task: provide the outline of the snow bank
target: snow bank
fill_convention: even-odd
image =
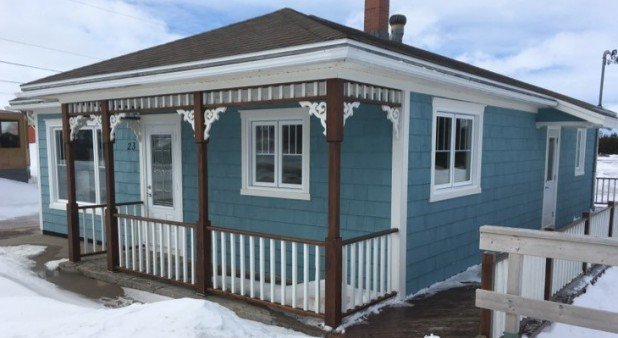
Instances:
[[[596,284],[589,286],[586,292],[574,300],[573,304],[579,306],[618,313],[618,267],[611,267],[597,280]],[[566,337],[589,338],[603,338],[618,337],[616,334],[598,331],[559,323],[554,323],[539,334],[537,338],[561,338]]]
[[[148,304],[134,304],[126,307],[113,309],[105,308],[100,304],[59,289],[54,285],[38,277],[29,269],[34,263],[27,258],[45,251],[43,246],[0,247],[0,312],[2,337],[42,337],[46,336],[61,337],[171,337],[295,337],[302,335],[293,331],[239,318],[234,312],[215,303],[197,299],[187,299],[165,300]]]
[[[408,299],[415,297],[422,296],[427,296],[432,295],[439,292],[450,289],[464,286],[470,283],[481,283],[481,265],[474,265],[465,270],[465,271],[455,275],[443,281],[435,283],[428,287],[420,290],[416,293],[408,297]]]
[[[38,188],[36,184],[25,183],[6,179],[0,178],[0,221],[22,216],[32,215],[37,213],[39,208],[39,196]]]

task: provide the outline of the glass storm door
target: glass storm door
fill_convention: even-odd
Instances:
[[[143,125],[144,135],[143,141],[145,150],[144,167],[145,202],[148,217],[161,219],[182,221],[181,180],[180,134],[177,125],[173,123],[158,123],[158,119],[151,123],[147,119]]]
[[[560,129],[554,128],[549,128],[547,131],[546,154],[546,161],[544,177],[543,209],[542,218],[542,226],[543,228],[555,226],[556,216],[556,205],[558,180],[560,137]]]

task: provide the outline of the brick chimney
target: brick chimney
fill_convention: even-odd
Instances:
[[[389,39],[389,0],[365,0],[364,31],[375,36],[385,39]]]

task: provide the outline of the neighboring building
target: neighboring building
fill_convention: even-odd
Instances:
[[[29,171],[29,153],[27,128],[28,128],[27,120],[23,114],[18,112],[0,111],[0,178],[4,178],[27,182],[30,176]]]
[[[534,229],[566,224],[592,207],[596,136],[599,127],[618,125],[614,112],[532,85],[388,39],[388,1],[367,1],[365,30],[373,35],[288,9],[24,84],[13,108],[33,112],[38,125],[43,232],[69,235],[73,260],[79,260],[79,234],[86,235],[80,252],[85,252],[92,241],[108,247],[109,268],[154,275],[205,291],[240,294],[254,301],[276,303],[325,316],[327,324],[336,325],[342,315],[392,295],[407,295],[479,263],[478,228],[486,223]],[[107,215],[107,231],[101,229],[103,203],[112,210],[122,202],[139,201]],[[395,34],[403,18],[394,17]]]

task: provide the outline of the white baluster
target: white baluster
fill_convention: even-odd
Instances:
[[[265,268],[264,247],[264,238],[260,237],[259,240],[259,269],[260,279],[259,283],[260,297],[261,300],[264,300],[264,294],[265,272]]]
[[[101,209],[102,211],[100,217],[100,221],[102,233],[101,234],[102,250],[106,250],[107,249],[106,236],[106,226],[105,217],[106,209],[105,207]]]
[[[297,244],[296,242],[292,242],[292,307],[295,308],[296,306],[296,299],[297,273],[298,266],[297,261]]]
[[[358,280],[357,280],[359,296],[358,305],[362,305],[364,302],[363,298],[364,292],[364,266],[365,262],[364,247],[363,242],[357,242],[358,248]]]
[[[119,266],[123,268],[123,261],[122,256],[123,258],[122,252],[124,244],[122,237],[122,227],[121,225],[122,219],[119,219],[119,222],[117,223],[117,227],[118,247]]]
[[[320,313],[320,279],[320,247],[316,245],[315,248],[315,303],[315,313]]]
[[[347,309],[348,297],[348,246],[343,246],[342,249],[342,287],[341,285],[342,291],[342,311],[345,311]]]
[[[172,277],[172,260],[171,253],[172,255],[171,242],[171,226],[168,224],[166,224],[166,239],[167,259],[167,278],[171,279]]]
[[[270,256],[269,254],[270,260],[270,294],[271,302],[274,303],[275,301],[275,290],[276,278],[275,245],[275,241],[274,239],[270,239]]]
[[[364,241],[365,247],[365,286],[364,290],[363,295],[364,302],[368,302],[371,298],[371,245],[370,247],[371,240]]]
[[[155,277],[158,273],[157,254],[157,248],[158,246],[156,226],[157,224],[153,222],[152,225],[152,254],[153,274]]]
[[[124,240],[125,264],[125,268],[130,268],[129,265],[129,241],[128,234],[127,219],[125,218],[123,223],[124,231]]]
[[[254,254],[254,238],[253,236],[249,236],[249,245],[250,257],[249,261],[250,273],[250,297],[254,299],[254,279],[255,275],[254,262],[255,259]]]
[[[357,258],[356,251],[357,243],[352,243],[350,246],[350,257],[351,255],[350,262],[350,266],[351,296],[350,294],[351,302],[351,308],[352,308],[356,307],[357,303],[356,302],[356,289],[355,285],[356,281],[356,271],[357,267],[356,266]]]
[[[371,242],[373,253],[373,274],[372,293],[371,297],[374,298],[377,296],[378,292],[378,266],[379,262],[378,260],[379,256],[378,247],[378,240],[377,238],[373,238],[372,240],[371,238]]]
[[[309,277],[309,248],[308,244],[303,244],[303,283],[304,281],[303,288],[303,310],[307,311],[308,309],[308,285],[310,280]]]
[[[392,235],[389,235],[387,241],[387,255],[388,253],[387,262],[387,288],[388,292],[392,292],[392,263],[393,255],[396,254],[392,252]]]
[[[187,228],[186,227],[182,227],[182,256],[183,266],[182,281],[186,283],[188,279],[188,269],[187,244],[187,236],[186,232]]]
[[[235,293],[236,288],[235,288],[236,266],[236,262],[235,251],[236,253],[235,244],[235,235],[232,233],[230,233],[230,252],[231,268],[230,273],[231,271],[231,293]]]
[[[142,272],[143,270],[143,258],[141,244],[142,246],[142,229],[143,225],[141,220],[136,220],[137,225],[136,228],[138,240],[137,246],[136,248],[138,252],[138,261],[139,271]]]
[[[191,258],[191,284],[195,284],[195,269],[196,271],[195,262],[195,247],[194,234],[194,230],[192,227],[190,230],[190,238]],[[215,277],[214,273],[213,275],[213,279]]]
[[[164,231],[163,224],[159,222],[159,268],[160,276],[164,278],[165,270],[164,260],[163,239]]]
[[[179,253],[179,241],[178,226],[174,226],[174,253],[175,257],[174,268],[175,278],[178,282],[180,279],[180,263],[179,258],[180,260]]]
[[[281,278],[281,304],[285,306],[286,296],[285,290],[286,286],[286,247],[285,243],[282,239],[280,247],[281,251],[280,256],[281,254],[281,274],[280,272]]]
[[[146,221],[144,225],[145,249],[145,267],[146,273],[150,273],[151,269],[150,268],[150,236],[151,222]]]
[[[96,246],[97,243],[96,238],[96,229],[95,224],[96,216],[96,210],[95,208],[91,208],[91,224],[93,236],[92,248],[92,252],[96,252],[97,251]]]
[[[245,289],[244,280],[245,282],[245,252],[244,235],[238,235],[240,236],[239,240],[240,250],[240,294],[244,296],[246,294]]]
[[[223,291],[227,291],[226,278],[227,269],[226,262],[227,255],[226,244],[226,235],[225,231],[220,233],[221,239],[221,272],[221,286]]]
[[[135,271],[136,265],[135,245],[135,222],[132,218],[130,221],[130,225],[131,241],[130,240],[131,246],[131,269]]]
[[[381,281],[380,288],[380,294],[383,295],[386,293],[386,277],[385,273],[386,267],[386,237],[391,235],[387,235],[385,236],[380,237],[380,283]]]
[[[213,286],[215,289],[218,288],[218,253],[217,242],[218,244],[217,237],[217,231],[212,231],[212,256],[213,282]]]
[[[80,209],[80,212],[82,216],[82,221],[79,227],[83,230],[82,234],[83,238],[83,247],[81,251],[81,252],[86,253],[88,252],[88,239],[86,227],[86,209]]]

